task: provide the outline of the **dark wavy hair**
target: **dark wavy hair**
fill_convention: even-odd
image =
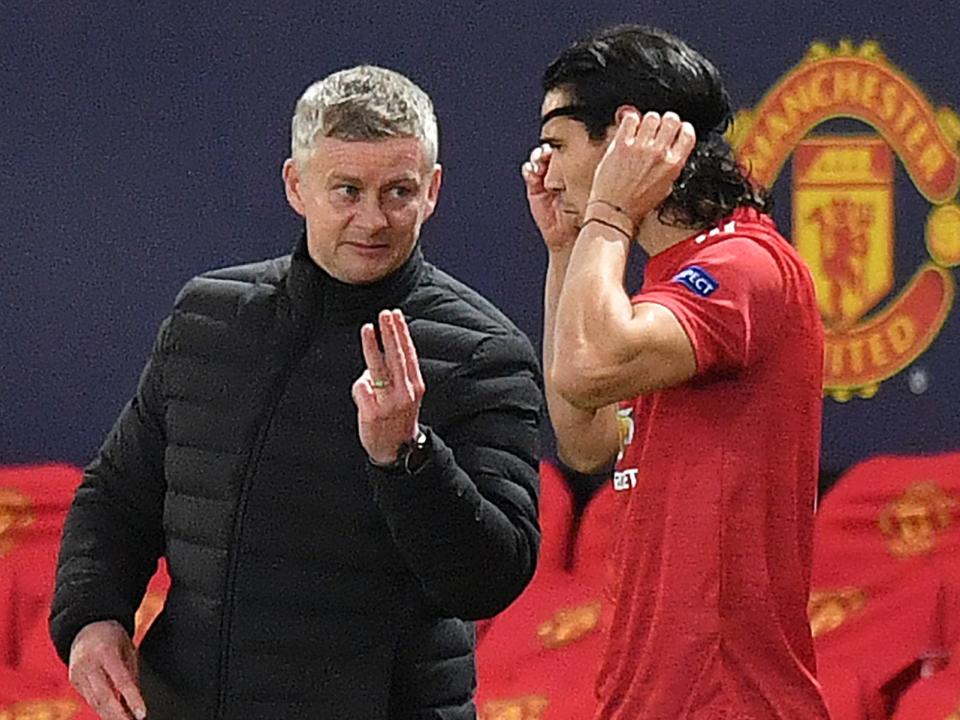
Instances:
[[[600,30],[573,44],[551,63],[543,77],[543,92],[558,90],[568,93],[571,104],[557,113],[570,116],[584,124],[592,141],[601,141],[614,121],[618,107],[631,104],[641,111],[675,112],[696,129],[697,143],[670,194],[658,210],[658,217],[666,224],[689,228],[700,228],[714,225],[738,207],[749,206],[764,212],[770,212],[772,203],[766,191],[751,181],[743,167],[739,165],[724,135],[733,118],[730,99],[716,67],[702,55],[674,36],[660,29],[637,25],[620,25]]]

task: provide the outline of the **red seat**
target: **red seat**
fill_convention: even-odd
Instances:
[[[960,720],[960,645],[956,645],[942,657],[932,657],[928,659],[928,670],[921,673],[921,677],[905,691],[899,700],[892,720],[926,720],[933,718],[948,720]]]
[[[573,536],[572,497],[561,471],[545,461],[541,466],[541,517],[543,551],[536,575],[519,599],[491,622],[477,649],[479,682],[477,700],[481,720],[558,720],[591,718],[596,706],[594,689],[610,608],[605,596],[610,528],[614,526],[615,492],[607,485],[590,501]]]
[[[53,590],[57,555],[63,522],[83,473],[72,466],[56,465],[1,467],[0,472],[0,718],[41,717],[57,720],[95,720],[96,716],[69,685],[66,669],[57,656],[48,635],[47,622]],[[138,617],[138,638],[159,609],[169,582],[163,568],[154,578]]]
[[[902,715],[923,702],[923,687],[939,688],[941,667],[958,661],[950,652],[960,645],[960,492],[960,452],[930,457],[878,457],[858,465],[845,475],[826,497],[816,519],[813,583],[810,611],[816,642],[820,678],[834,720],[861,720],[865,718],[922,717],[918,715]],[[935,674],[921,684],[920,672]],[[960,685],[956,685],[956,705],[960,705]],[[943,658],[943,663],[930,663],[929,658]]]

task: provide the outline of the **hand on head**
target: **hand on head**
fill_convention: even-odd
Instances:
[[[619,120],[615,134],[596,169],[587,210],[592,202],[601,202],[617,208],[637,225],[670,195],[675,181],[680,174],[696,143],[696,135],[692,124],[682,121],[676,113],[670,112],[663,114],[648,112],[641,117],[633,108],[621,108],[618,112]]]
[[[549,250],[558,250],[573,244],[578,232],[577,216],[563,210],[561,194],[546,187],[545,180],[554,151],[550,145],[545,143],[533,149],[527,162],[523,164],[521,171],[525,183],[528,202],[532,216]]]

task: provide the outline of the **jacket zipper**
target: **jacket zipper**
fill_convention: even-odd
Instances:
[[[250,489],[258,468],[268,433],[285,389],[297,365],[309,348],[317,323],[308,319],[286,363],[281,369],[270,389],[272,397],[261,420],[244,469],[242,482],[231,534],[231,543],[228,549],[228,564],[223,593],[224,604],[220,626],[220,666],[218,676],[218,690],[215,717],[222,720],[225,710],[229,667],[230,637],[235,609],[235,585],[240,557],[239,548]]]

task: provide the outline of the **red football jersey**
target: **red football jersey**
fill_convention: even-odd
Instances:
[[[625,496],[623,522],[618,525],[613,589],[616,606],[597,689],[602,720],[820,720],[828,717],[815,676],[815,659],[807,613],[821,425],[823,333],[810,272],[768,216],[742,208],[709,232],[694,236],[649,259],[642,288],[632,301],[663,305],[677,317],[695,350],[697,376],[682,385],[623,403],[619,411],[623,449],[615,470],[614,487]]]

